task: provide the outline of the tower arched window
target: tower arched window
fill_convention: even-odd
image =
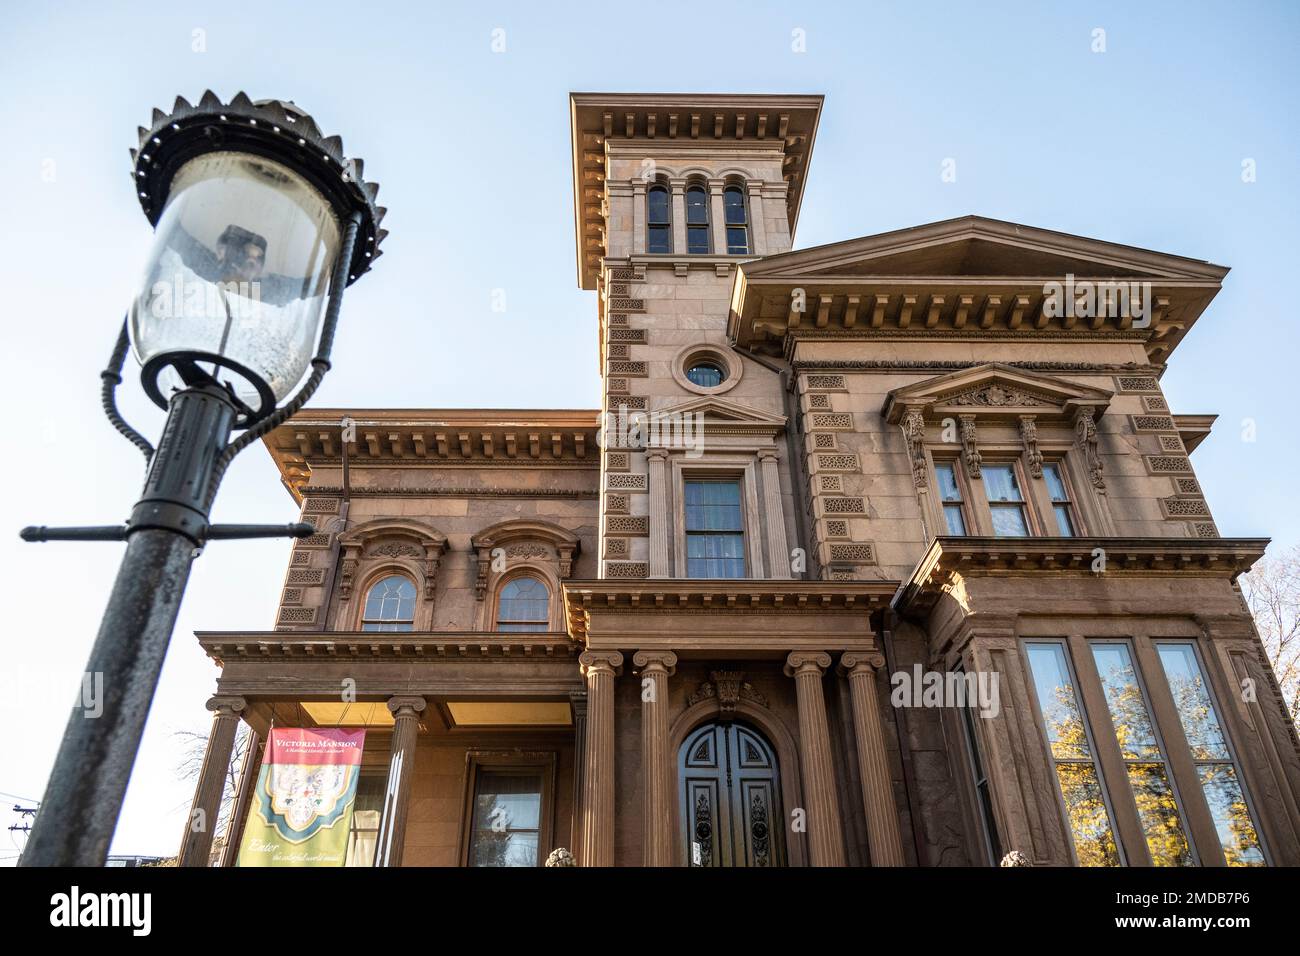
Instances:
[[[672,253],[671,207],[668,189],[662,185],[652,185],[647,193],[647,253]]]
[[[687,252],[691,254],[707,254],[711,252],[709,221],[709,197],[705,186],[696,184],[688,187],[685,196],[687,235]]]
[[[550,630],[549,591],[545,584],[537,578],[529,576],[512,578],[501,589],[498,597],[497,630],[509,632],[544,632]]]
[[[750,253],[749,224],[744,190],[739,186],[733,185],[726,188],[723,195],[726,225],[727,253],[733,255],[744,255]]]
[[[413,630],[416,589],[412,581],[403,575],[388,575],[371,586],[367,594],[362,617],[362,630],[376,632],[405,632]]]

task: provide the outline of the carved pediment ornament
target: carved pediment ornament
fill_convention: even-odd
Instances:
[[[475,587],[476,600],[485,600],[492,571],[506,571],[510,561],[555,561],[558,579],[565,580],[571,576],[573,559],[579,550],[581,540],[571,532],[545,522],[524,519],[501,522],[473,536],[470,543],[477,553],[478,566]],[[505,560],[507,567],[495,566],[500,564],[499,558]]]
[[[734,716],[739,701],[743,699],[763,708],[769,707],[767,698],[755,690],[752,685],[744,680],[744,671],[710,671],[711,680],[701,683],[696,692],[688,698],[688,706],[693,706],[701,701],[714,700],[718,702],[721,719],[730,719]]]
[[[446,548],[446,538],[423,524],[407,519],[376,519],[364,523],[340,535],[340,555],[339,598],[345,602],[350,599],[362,558],[379,560],[405,558],[422,562],[423,596],[426,601],[433,601],[436,594],[436,576],[441,557]]]
[[[1047,397],[1025,390],[1012,387],[1006,387],[996,382],[987,385],[940,398],[938,402],[942,404],[993,408],[1012,407],[1040,407],[1055,406],[1059,403]]]

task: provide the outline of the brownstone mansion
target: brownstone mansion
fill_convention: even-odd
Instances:
[[[318,532],[294,545],[273,630],[197,634],[218,670],[208,757],[194,803],[214,819],[239,722],[253,733],[220,862],[232,866],[270,727],[368,728],[348,854],[349,865],[541,865],[563,847],[583,866],[899,866],[1300,864],[1300,746],[1236,583],[1267,541],[1221,537],[1189,459],[1216,417],[1170,409],[1159,384],[1174,351],[1211,303],[1228,270],[1203,261],[974,216],[791,251],[823,102],[820,96],[580,94],[569,97],[578,285],[596,292],[602,388],[599,410],[306,409],[265,439],[285,485]],[[181,863],[206,865],[214,835],[186,830]]]

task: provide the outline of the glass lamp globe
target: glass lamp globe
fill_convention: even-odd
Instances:
[[[129,327],[134,355],[158,377],[144,376],[153,400],[165,405],[170,389],[187,387],[180,371],[195,366],[231,387],[236,397],[249,407],[249,420],[265,415],[287,397],[306,372],[315,349],[331,277],[340,248],[341,228],[331,205],[315,187],[289,167],[259,155],[237,151],[208,152],[188,161],[176,171],[160,218],[140,289],[131,309]]]

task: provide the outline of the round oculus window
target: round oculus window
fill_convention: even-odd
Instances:
[[[721,385],[726,376],[721,367],[715,363],[701,360],[690,365],[686,372],[686,376],[689,381],[697,386],[704,388],[712,388]]]

